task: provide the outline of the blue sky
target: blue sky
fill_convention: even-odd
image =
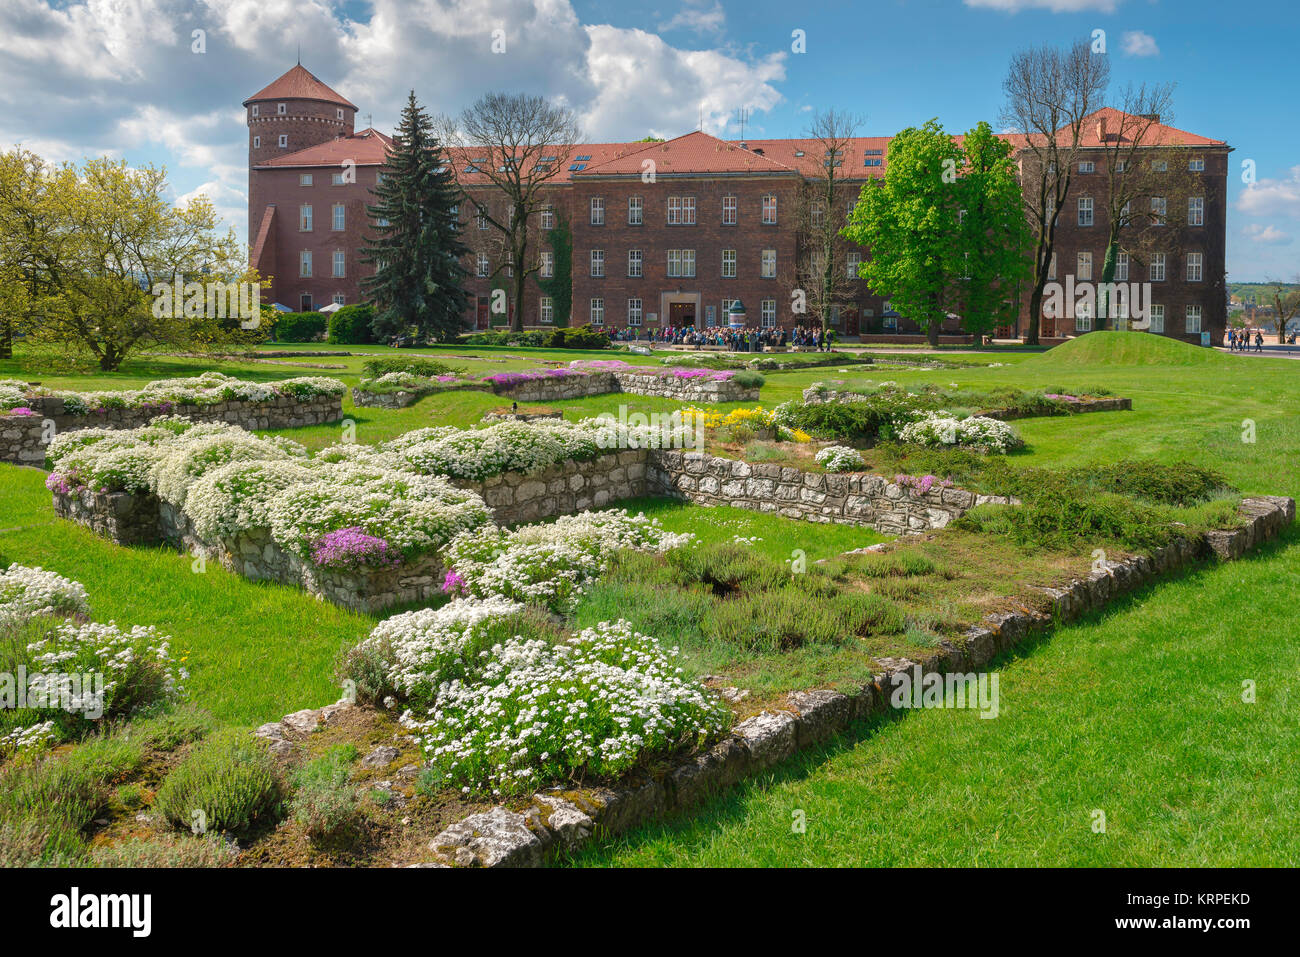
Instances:
[[[574,107],[593,140],[676,134],[695,128],[703,109],[706,130],[734,137],[736,108],[749,106],[752,136],[799,136],[814,109],[833,106],[866,115],[865,133],[883,136],[935,116],[952,132],[997,119],[1002,102],[1001,82],[1010,54],[1030,44],[1062,44],[1104,29],[1115,91],[1128,82],[1176,82],[1174,126],[1228,141],[1235,149],[1229,186],[1228,267],[1231,281],[1300,275],[1300,110],[1295,109],[1295,53],[1300,11],[1285,0],[1257,0],[1235,7],[1208,0],[881,0],[868,4],[718,0],[669,0],[657,8],[576,0],[3,0],[0,17],[0,143],[21,142],[55,160],[105,153],[167,165],[177,197],[205,192],[243,236],[246,132],[238,102],[292,65],[299,42],[306,66],[390,130],[409,87],[434,111],[454,112],[488,89],[521,89],[548,94]],[[489,34],[497,27],[506,30],[507,54],[492,54]],[[1257,184],[1243,185],[1239,164],[1254,160]],[[793,30],[805,31],[806,53],[791,51]],[[194,29],[204,29],[205,51],[193,52]]]

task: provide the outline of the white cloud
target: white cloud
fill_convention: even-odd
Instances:
[[[682,9],[668,21],[661,23],[660,28],[666,31],[678,29],[688,30],[699,33],[720,32],[725,25],[726,16],[720,0],[715,0],[711,7],[705,7],[706,0],[687,0]]]
[[[1122,34],[1122,51],[1129,56],[1141,57],[1158,56],[1160,51],[1154,37],[1142,31],[1128,31]]]
[[[1273,225],[1249,224],[1241,232],[1254,243],[1269,245],[1286,245],[1291,243],[1293,238],[1290,234],[1284,232]]]
[[[1286,179],[1262,179],[1242,191],[1236,204],[1238,209],[1247,214],[1257,216],[1284,216],[1300,219],[1300,165],[1292,166]]]
[[[721,136],[737,118],[736,111],[740,106],[766,112],[783,99],[773,84],[785,79],[784,53],[777,52],[754,64],[714,51],[690,51],[671,47],[655,34],[603,25],[586,27],[591,43],[586,67],[599,95],[582,113],[585,128],[594,140],[639,137],[647,135],[675,136],[696,128],[703,110],[704,130]]]
[[[1109,13],[1114,12],[1118,0],[964,0],[965,4],[970,7],[992,9],[1015,13],[1028,9],[1044,9],[1056,13],[1095,11]]]

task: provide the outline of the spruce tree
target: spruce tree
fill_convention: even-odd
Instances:
[[[373,190],[379,201],[368,209],[373,237],[367,237],[362,261],[376,265],[375,276],[363,280],[363,288],[376,304],[373,328],[379,338],[395,335],[413,326],[421,333],[445,340],[463,330],[468,298],[461,283],[466,272],[460,261],[469,252],[459,237],[457,210],[459,192],[448,157],[434,135],[431,120],[411,91],[379,184]]]

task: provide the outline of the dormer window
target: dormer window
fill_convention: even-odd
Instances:
[[[283,115],[287,113],[287,104],[283,103],[279,103],[277,106],[277,114]]]

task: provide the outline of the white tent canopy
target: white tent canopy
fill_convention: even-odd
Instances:
[[[325,313],[332,313],[342,308],[341,304],[333,302],[321,308],[318,312]]]

